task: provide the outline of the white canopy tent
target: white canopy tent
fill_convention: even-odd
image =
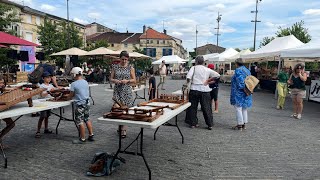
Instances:
[[[221,62],[225,61],[226,58],[230,58],[230,57],[234,56],[239,53],[239,52],[233,49],[233,48],[229,48],[227,49],[223,52],[220,54],[215,56],[208,59],[209,62]]]
[[[151,63],[155,65],[156,64],[161,64],[164,59],[166,65],[167,64],[180,64],[185,63],[188,61],[186,60],[185,60],[176,55],[172,55],[168,56],[164,56],[158,60]]]
[[[245,50],[242,50],[237,54],[231,57],[227,58],[225,58],[225,62],[234,62],[238,57],[239,59],[241,55],[245,55],[250,53],[252,52],[248,49],[243,49]]]
[[[240,57],[244,59],[246,61],[254,61],[266,59],[270,59],[274,60],[274,57],[279,57],[281,53],[281,51],[292,48],[295,48],[304,45],[304,44],[293,35],[288,35],[290,36],[278,37],[276,38],[268,44],[253,52],[245,55],[241,55]]]
[[[210,58],[212,58],[218,55],[220,53],[213,53],[209,54],[203,55],[205,61],[206,61]],[[195,60],[192,60],[191,63],[195,63]]]
[[[296,47],[298,48],[293,48],[281,51],[281,57],[288,58],[320,58],[320,46],[319,42],[314,40],[302,46]]]

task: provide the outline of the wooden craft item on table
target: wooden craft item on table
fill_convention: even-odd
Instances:
[[[161,94],[158,98],[145,102],[139,103],[138,106],[146,106],[159,107],[156,105],[150,105],[149,103],[153,102],[157,102],[170,103],[177,104],[175,105],[167,108],[173,109],[172,110],[176,109],[181,106],[188,102],[188,99],[184,97],[186,96],[184,94],[182,95],[164,94]]]
[[[67,87],[71,84],[69,83],[73,81],[71,77],[66,77],[62,76],[64,77],[57,77],[57,82],[58,86],[65,87]]]
[[[18,88],[20,89],[15,89],[7,92],[1,95],[0,96],[0,111],[2,111],[8,109],[16,104],[27,100],[29,105],[29,107],[31,107],[33,106],[32,101],[32,97],[41,93],[46,90],[43,88],[36,88],[28,90],[22,90],[22,87]]]
[[[67,101],[71,99],[69,96],[70,92],[70,90],[66,89],[57,89],[53,91],[50,91],[49,94],[53,97],[54,97],[53,101]]]
[[[159,107],[151,109],[147,109],[135,108],[133,110],[133,114],[129,114],[129,110],[128,108],[124,109],[119,108],[115,108],[110,112],[104,114],[103,117],[106,118],[115,119],[130,120],[137,121],[152,122],[165,112],[163,110],[163,109],[168,107],[169,106],[165,106],[163,107]]]

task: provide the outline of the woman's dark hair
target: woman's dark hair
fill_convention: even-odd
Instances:
[[[235,63],[239,66],[243,66],[244,64],[244,62],[242,58],[237,58],[235,61]]]
[[[293,71],[295,73],[297,72],[295,71],[299,68],[304,69],[304,65],[300,63],[299,63],[295,65]]]
[[[149,69],[148,71],[150,75],[153,75],[154,73],[153,69]]]
[[[129,58],[129,53],[126,51],[121,51],[120,56],[120,58],[124,56],[125,57]]]

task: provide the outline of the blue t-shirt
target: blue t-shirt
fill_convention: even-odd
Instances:
[[[82,80],[78,80],[72,83],[71,84],[70,91],[74,92],[74,99],[77,105],[84,105],[88,103],[89,103],[89,86],[87,81],[83,79]]]

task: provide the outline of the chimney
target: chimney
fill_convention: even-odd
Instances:
[[[143,28],[143,33],[147,32],[146,31],[146,25],[144,25]]]
[[[167,35],[167,30],[165,29],[164,28],[163,33]]]

